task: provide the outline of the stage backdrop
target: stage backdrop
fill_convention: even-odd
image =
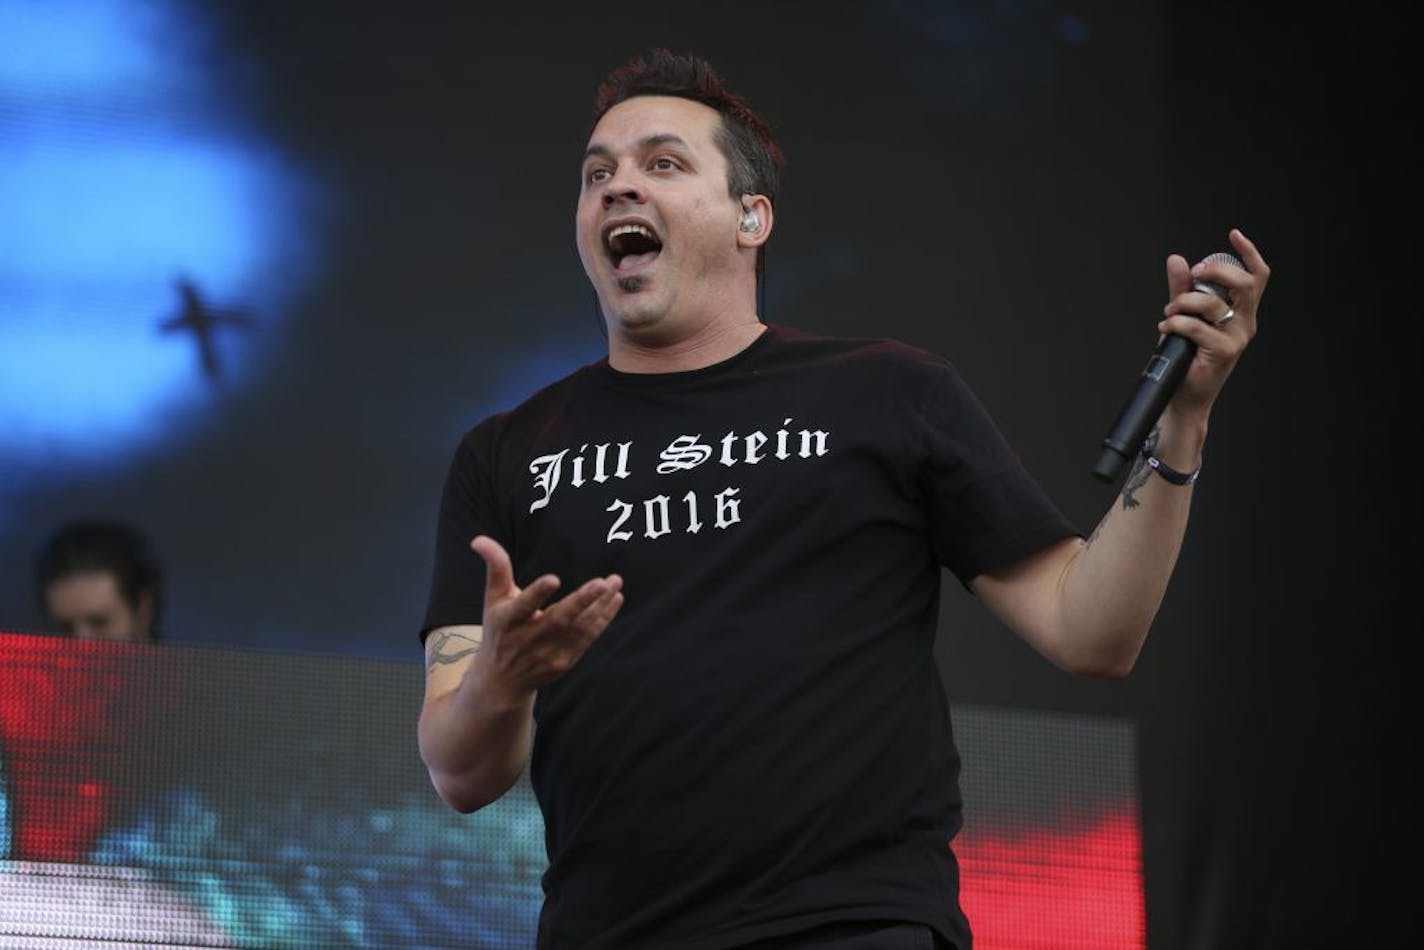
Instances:
[[[532,946],[545,863],[542,822],[526,779],[498,802],[467,817],[450,810],[432,791],[413,742],[423,678],[421,664],[214,648],[93,643],[22,635],[0,635],[0,947],[194,947],[524,950]],[[966,706],[954,710],[954,725],[970,767],[965,772],[966,829],[957,842],[964,873],[964,904],[984,950],[1053,946],[1111,950],[1143,947],[1145,932],[1133,728],[1125,720]]]
[[[1148,929],[1156,950],[1205,950],[1252,935],[1256,947],[1398,944],[1379,934],[1415,929],[1400,867],[1412,782],[1389,780],[1410,761],[1412,568],[1420,504],[1408,485],[1419,398],[1399,358],[1418,349],[1417,267],[1418,55],[1406,10],[1365,4],[1290,10],[1185,0],[868,0],[595,6],[235,0],[0,0],[0,626],[31,631],[40,625],[28,576],[32,551],[60,520],[93,513],[129,519],[151,530],[168,569],[166,631],[173,641],[414,661],[441,479],[457,438],[477,421],[604,348],[572,242],[572,214],[593,89],[608,68],[652,44],[703,53],[772,120],[790,159],[769,250],[764,317],[816,332],[899,337],[952,359],[1049,491],[1087,531],[1114,497],[1088,475],[1098,444],[1156,340],[1166,254],[1207,255],[1238,225],[1259,242],[1274,270],[1258,337],[1218,402],[1182,559],[1134,676],[1114,684],[1066,677],[998,626],[952,581],[945,592],[938,661],[957,703],[1131,717],[1140,739]]]
[[[18,630],[38,627],[28,561],[47,533],[65,519],[94,513],[129,519],[150,531],[168,570],[165,629],[176,640],[415,659],[443,477],[457,441],[470,426],[604,352],[605,340],[573,243],[573,215],[595,88],[606,71],[654,44],[704,54],[769,117],[789,157],[768,258],[764,318],[815,332],[903,339],[953,360],[1039,476],[1087,531],[1113,494],[1088,474],[1103,436],[1155,340],[1154,315],[1165,296],[1160,262],[1170,248],[1201,256],[1217,249],[1226,232],[1164,236],[1160,219],[1160,14],[1155,5],[864,3],[800,4],[620,5],[612,32],[604,10],[435,3],[287,3],[280,11],[233,0],[0,0],[0,578],[0,622]],[[997,680],[1003,667],[958,637],[989,629],[967,597],[947,599],[957,661]],[[1095,332],[1056,317],[1070,301],[1089,301]]]

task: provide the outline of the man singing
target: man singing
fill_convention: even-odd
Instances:
[[[781,155],[765,122],[701,60],[658,51],[611,73],[598,92],[576,210],[576,243],[608,328],[608,355],[475,426],[457,446],[444,491],[424,637],[428,675],[418,741],[438,793],[461,812],[481,808],[513,786],[527,762],[546,825],[548,860],[538,946],[581,949],[970,948],[951,842],[960,827],[959,760],[933,652],[943,566],[955,573],[991,613],[1057,666],[1087,676],[1123,676],[1132,668],[1165,591],[1184,532],[1210,408],[1250,338],[1269,270],[1244,234],[1229,235],[1246,268],[1168,258],[1169,308],[1159,328],[1195,342],[1197,354],[1114,505],[1085,540],[1030,476],[947,360],[893,341],[828,339],[761,322],[756,308],[759,251],[772,235]],[[1226,298],[1193,290],[1194,279],[1219,284]]]

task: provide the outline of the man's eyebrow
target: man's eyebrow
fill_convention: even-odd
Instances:
[[[661,133],[648,136],[640,141],[640,146],[645,149],[655,148],[667,145],[672,145],[688,149],[688,143],[680,137],[671,133]]]
[[[663,146],[671,145],[686,149],[691,148],[684,139],[674,133],[657,133],[645,137],[637,143],[640,149],[646,150]],[[584,155],[584,162],[593,157],[612,158],[612,151],[606,146],[599,144],[593,144],[588,147]]]

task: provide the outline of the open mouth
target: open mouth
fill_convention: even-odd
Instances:
[[[617,225],[605,233],[605,246],[613,263],[615,272],[622,273],[637,269],[655,260],[662,250],[662,241],[648,226],[636,223]]]

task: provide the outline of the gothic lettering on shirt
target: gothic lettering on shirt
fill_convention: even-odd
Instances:
[[[534,486],[544,493],[530,505],[530,512],[546,507],[560,483],[563,461],[570,450],[566,449],[559,452],[538,457],[530,463],[530,472],[535,475]],[[591,480],[599,484],[608,481],[610,477],[625,479],[629,477],[628,460],[632,442],[624,442],[617,445],[617,459],[615,469],[610,475],[607,469],[608,453],[611,443],[594,444],[593,473]],[[577,489],[586,483],[584,472],[589,444],[583,444],[573,460],[570,484]]]
[[[830,433],[822,429],[792,428],[793,418],[787,417],[775,431],[727,432],[722,436],[705,440],[701,433],[677,435],[660,451],[654,471],[663,476],[691,470],[714,460],[723,467],[820,458],[829,454]],[[679,497],[661,493],[634,503],[615,497],[605,510],[613,517],[605,539],[609,544],[640,539],[654,541],[676,532],[696,534],[708,525],[722,531],[742,522],[741,487],[729,486],[708,498],[690,490]],[[535,457],[528,465],[536,495],[528,508],[530,513],[549,507],[559,489],[566,484],[572,489],[631,477],[633,462],[633,441],[617,442],[583,443],[577,450],[567,449]]]

